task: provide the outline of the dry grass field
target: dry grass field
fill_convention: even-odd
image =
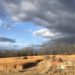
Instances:
[[[16,57],[4,58],[0,58],[0,75],[75,75],[75,55],[44,55],[40,56],[30,56]]]

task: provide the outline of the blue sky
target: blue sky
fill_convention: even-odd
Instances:
[[[0,19],[0,24],[1,24],[1,26],[0,26],[0,35],[1,37],[5,37],[6,38],[12,39],[16,41],[14,44],[20,46],[21,48],[25,46],[25,47],[29,45],[39,45],[48,40],[47,39],[34,35],[33,32],[35,32],[37,30],[41,29],[40,29],[45,27],[39,26],[34,24],[34,23],[31,22],[16,22],[7,18],[5,18],[4,20]],[[2,26],[2,24],[4,24],[4,26]],[[7,27],[6,25],[8,25]],[[5,27],[6,26],[6,27]]]
[[[72,44],[70,43],[75,43],[75,38],[74,40],[75,36],[75,0],[0,0],[0,49],[1,47],[5,48],[8,47],[6,48],[21,47],[26,46],[31,44],[35,45],[36,44],[41,44],[45,42],[49,43],[50,45],[52,41],[53,42],[55,43],[55,44],[64,42],[64,43],[68,44],[68,43]]]

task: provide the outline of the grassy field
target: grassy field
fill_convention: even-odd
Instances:
[[[43,56],[30,56],[24,57],[26,56],[22,57],[18,57],[6,58],[0,58],[0,75],[75,75],[75,55],[45,55]],[[19,67],[14,67],[14,65],[17,66]]]
[[[55,73],[51,72],[40,74],[42,73],[38,73],[34,70],[35,71],[30,71],[30,70],[26,72],[0,72],[0,75],[75,75],[75,71],[72,70],[69,72],[70,71],[66,72],[57,72]]]

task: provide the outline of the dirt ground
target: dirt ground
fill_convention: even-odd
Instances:
[[[75,55],[43,55],[41,56],[30,56],[24,57],[26,56],[22,57],[14,57],[10,58],[12,57],[8,58],[0,58],[0,75],[75,75]],[[14,67],[14,65],[17,66],[19,67]]]
[[[0,75],[75,75],[75,72],[71,72],[63,73],[65,72],[59,73],[61,72],[53,73],[48,72],[50,73],[45,73],[41,74],[34,71],[33,72],[29,71],[30,72],[0,72]]]

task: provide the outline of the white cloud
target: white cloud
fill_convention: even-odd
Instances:
[[[16,20],[14,21],[19,21],[17,17],[13,16],[12,15],[12,19]]]
[[[33,32],[33,35],[42,36],[40,37],[49,38],[54,37],[60,35],[60,33],[53,32],[46,28],[42,28],[38,30]]]
[[[4,42],[0,42],[0,49],[14,49],[15,47],[12,43]]]
[[[27,1],[22,1],[21,3],[21,7],[23,11],[25,11],[36,10],[35,4],[34,6],[32,2],[27,2],[29,1],[25,2]]]

